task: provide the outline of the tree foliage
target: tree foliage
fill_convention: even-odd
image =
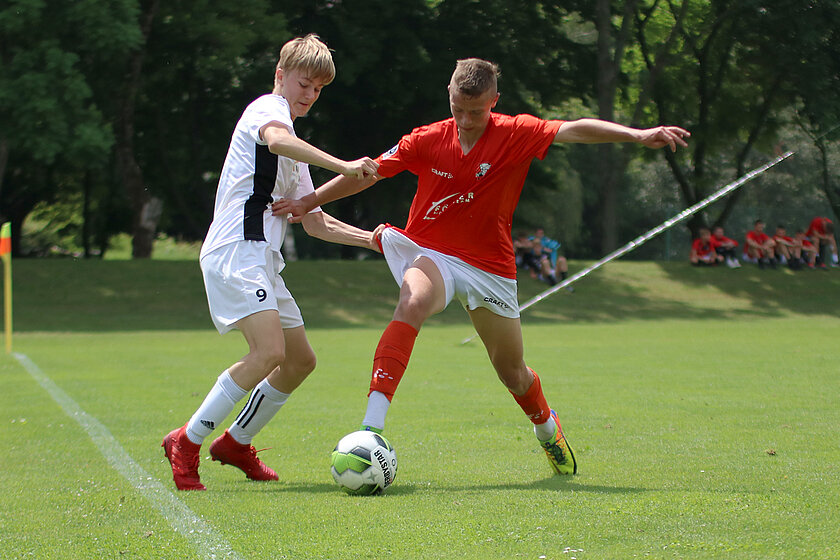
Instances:
[[[640,127],[665,123],[682,125],[692,131],[691,148],[674,154],[624,147],[567,146],[551,149],[546,161],[533,164],[513,227],[545,227],[550,235],[562,238],[575,255],[596,256],[666,213],[694,203],[784,147],[807,151],[808,164],[797,164],[790,196],[818,184],[825,200],[840,214],[840,192],[835,129],[840,112],[840,5],[834,0],[443,0],[258,0],[253,2],[128,0],[98,1],[11,0],[0,8],[0,212],[13,222],[15,240],[24,221],[37,207],[39,219],[78,216],[56,230],[76,235],[86,254],[102,253],[114,232],[134,231],[136,256],[148,255],[156,231],[178,238],[201,240],[211,219],[216,183],[233,127],[243,108],[255,97],[270,90],[279,47],[291,37],[315,31],[333,48],[338,75],[306,118],[295,123],[300,136],[343,159],[383,153],[415,126],[449,117],[445,88],[456,59],[475,55],[501,64],[499,112],[526,112],[550,118],[597,116]],[[349,222],[369,228],[382,221],[403,224],[416,182],[405,173],[355,197],[335,203],[328,210]],[[746,189],[694,219],[690,226],[737,221],[752,202]],[[298,240],[302,254],[339,252]],[[160,220],[147,219],[156,200],[160,202]],[[331,174],[314,170],[316,183]]]

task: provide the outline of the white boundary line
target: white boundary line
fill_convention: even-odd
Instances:
[[[228,542],[213,531],[212,527],[175,496],[136,462],[131,457],[102,423],[87,413],[68,395],[60,388],[26,355],[13,352],[14,357],[63,410],[70,417],[78,422],[111,466],[125,478],[129,483],[159,511],[173,529],[189,541],[201,557],[213,559],[221,558],[240,559]]]

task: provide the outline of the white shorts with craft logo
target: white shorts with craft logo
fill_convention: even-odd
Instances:
[[[223,334],[233,329],[237,321],[260,311],[277,310],[284,328],[294,328],[304,325],[300,310],[280,275],[285,264],[281,254],[271,249],[270,243],[255,241],[238,241],[218,248],[204,256],[200,261],[211,317],[218,331]]]
[[[484,271],[466,263],[461,259],[418,245],[399,231],[389,227],[382,232],[380,239],[384,255],[393,276],[401,287],[405,271],[412,266],[417,259],[424,256],[432,260],[442,275],[445,284],[446,306],[456,296],[465,307],[470,310],[483,307],[503,317],[516,318],[520,317],[516,281]]]

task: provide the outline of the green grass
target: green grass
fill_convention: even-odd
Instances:
[[[395,483],[381,498],[346,497],[328,475],[329,452],[340,437],[357,426],[363,414],[372,352],[395,302],[396,290],[383,262],[303,262],[290,265],[285,275],[304,312],[320,365],[254,444],[273,448],[260,454],[281,476],[280,483],[250,483],[236,470],[203,460],[201,472],[209,492],[175,494],[242,558],[527,558],[531,559],[716,558],[835,558],[840,541],[839,358],[840,273],[693,269],[684,264],[614,263],[580,282],[574,294],[561,293],[527,312],[523,321],[528,363],[540,373],[549,402],[557,409],[580,463],[580,474],[571,478],[553,477],[526,420],[497,380],[479,343],[459,344],[473,332],[457,304],[423,328],[385,430],[401,461]],[[246,351],[240,335],[218,336],[210,325],[197,264],[172,261],[139,262],[15,261],[16,352],[27,356],[86,412],[101,421],[136,463],[171,489],[171,475],[159,446],[161,437],[192,414],[220,371]],[[197,558],[194,547],[109,464],[77,422],[68,417],[15,359],[0,357],[0,488],[0,558]],[[523,298],[546,287],[524,278]]]

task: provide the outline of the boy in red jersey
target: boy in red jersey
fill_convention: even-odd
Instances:
[[[733,268],[738,268],[741,266],[735,253],[735,249],[739,244],[736,240],[726,237],[722,226],[715,226],[712,231],[711,241],[717,254],[723,256],[728,267]]]
[[[817,250],[820,268],[825,268],[829,259],[827,250],[831,249],[831,262],[832,266],[838,266],[838,252],[836,239],[834,235],[834,227],[833,223],[829,218],[823,217],[815,217],[810,224],[806,234]]]
[[[688,131],[671,125],[641,130],[595,119],[583,119],[571,122],[543,120],[529,115],[509,116],[492,112],[498,100],[496,64],[478,59],[459,60],[448,87],[451,118],[415,129],[376,161],[381,164],[376,176],[363,180],[331,180],[303,199],[279,201],[272,206],[277,214],[291,213],[294,222],[310,208],[361,191],[380,179],[407,170],[418,176],[418,186],[404,230],[389,226],[378,237],[390,268],[401,289],[393,319],[384,332],[375,353],[367,410],[361,426],[381,433],[389,405],[407,365],[418,331],[427,318],[443,310],[455,296],[463,303],[499,377],[534,426],[535,433],[557,474],[575,474],[577,464],[562,432],[556,412],[548,406],[538,375],[525,365],[516,288],[516,267],[511,232],[512,216],[533,158],[544,158],[552,143],[636,142],[651,148],[686,146]]]
[[[796,246],[795,240],[789,236],[786,235],[786,228],[782,225],[778,225],[772,238],[775,244],[775,251],[776,257],[781,264],[788,264],[792,262],[793,258],[793,251]]]
[[[723,256],[717,254],[715,248],[714,243],[711,238],[711,231],[704,227],[699,229],[699,237],[693,241],[690,254],[690,263],[695,266],[713,266],[724,260]]]
[[[795,233],[795,241],[797,245],[795,249],[795,253],[796,257],[799,261],[807,264],[809,268],[814,269],[817,255],[817,249],[807,236],[805,232],[800,230]]]
[[[745,258],[753,262],[757,262],[760,268],[765,268],[768,264],[775,268],[775,243],[764,231],[765,223],[761,220],[756,220],[754,224],[754,229],[748,232],[747,231],[744,249]]]

